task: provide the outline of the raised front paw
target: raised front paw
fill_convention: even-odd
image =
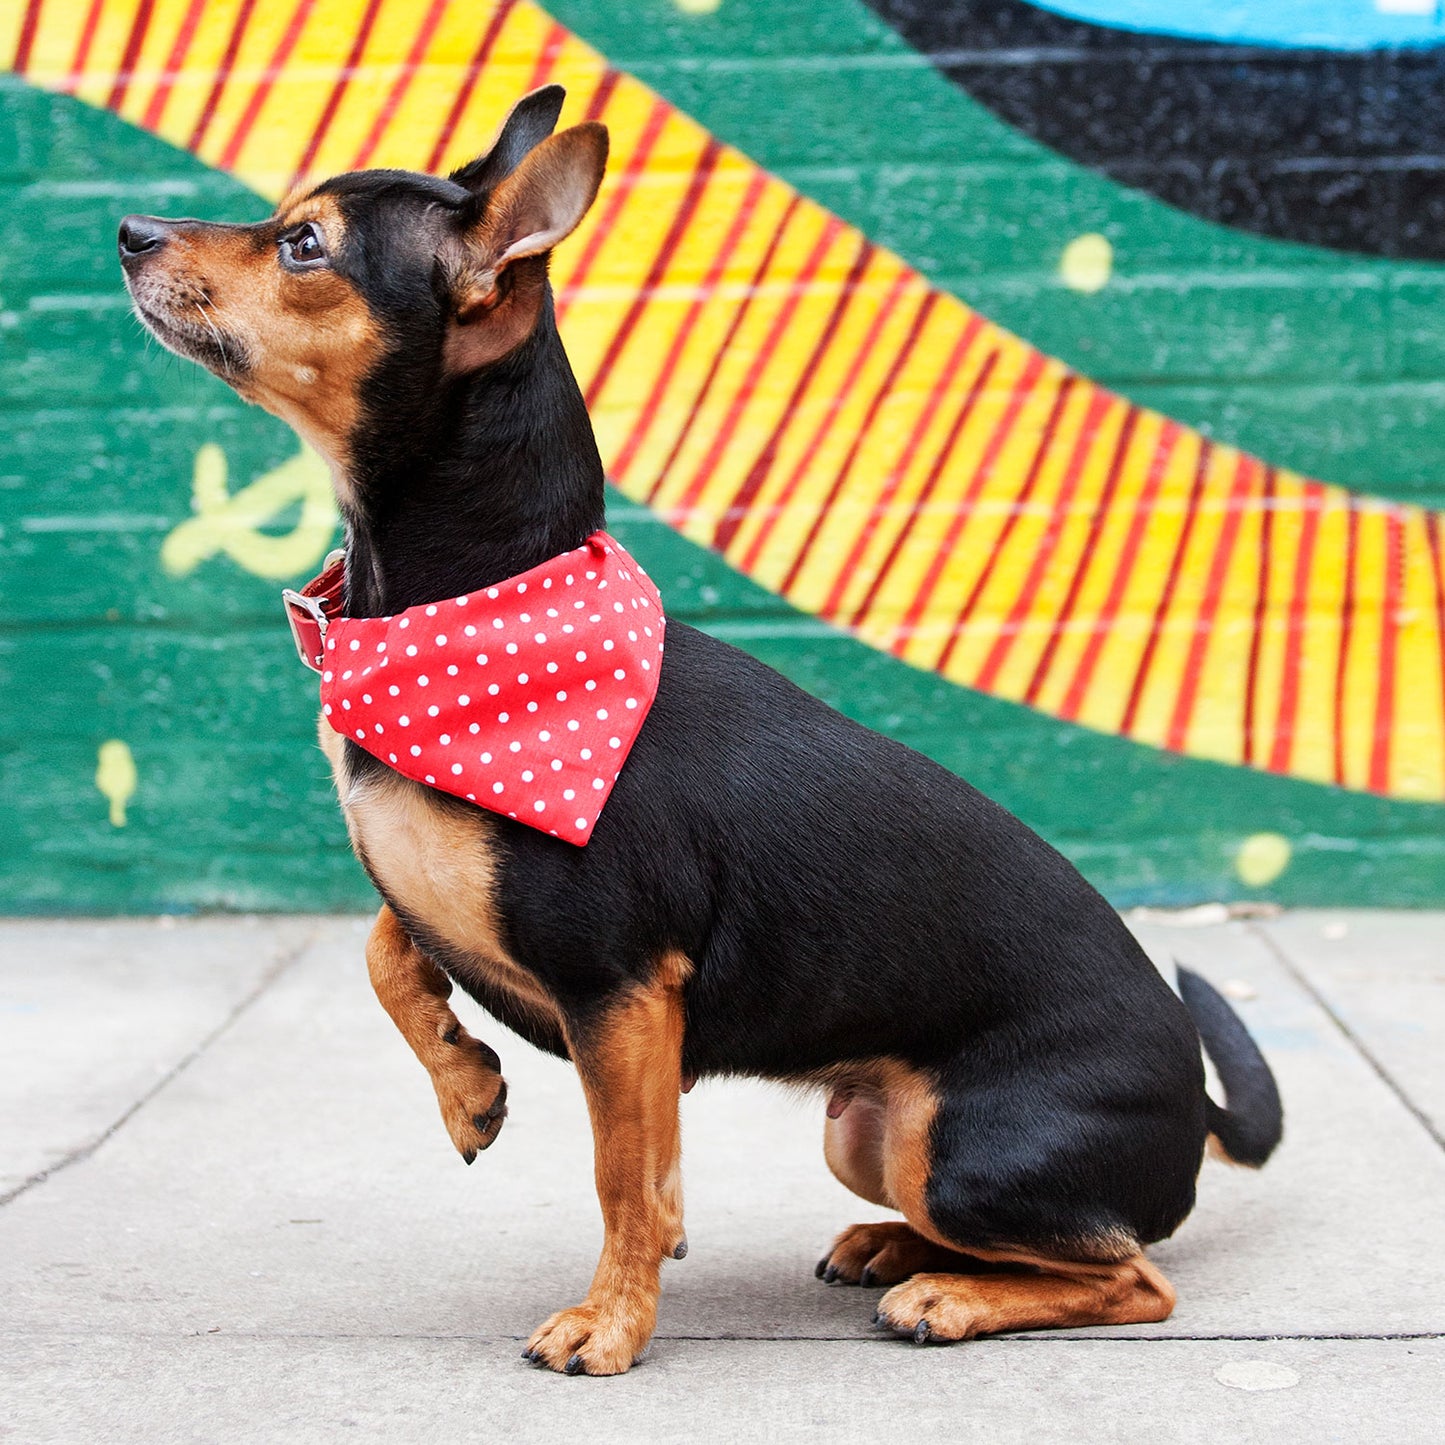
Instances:
[[[525,1360],[566,1374],[613,1375],[623,1373],[639,1360],[651,1337],[655,1319],[655,1307],[631,1306],[622,1301],[612,1301],[600,1306],[589,1301],[554,1315],[534,1332],[522,1354]]]
[[[506,1116],[507,1085],[500,1073],[500,1061],[495,1051],[458,1025],[443,1040],[451,1046],[432,1076],[444,1123],[454,1145],[469,1166],[480,1150],[485,1150],[497,1137]]]

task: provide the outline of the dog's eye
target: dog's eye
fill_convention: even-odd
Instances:
[[[291,269],[310,269],[326,261],[327,257],[323,238],[317,226],[309,223],[282,238],[278,242],[281,261]]]

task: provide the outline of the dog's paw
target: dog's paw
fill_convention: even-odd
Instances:
[[[889,1290],[880,1301],[873,1322],[878,1327],[921,1344],[928,1342],[943,1343],[971,1339],[986,1329],[990,1316],[988,1301],[967,1277],[940,1273],[921,1273]]]
[[[534,1332],[522,1354],[526,1360],[564,1374],[613,1375],[624,1373],[640,1359],[651,1337],[656,1309],[630,1308],[620,1301],[597,1305],[589,1301],[555,1314]]]
[[[814,1274],[828,1284],[838,1283],[868,1287],[898,1284],[925,1269],[941,1267],[949,1258],[948,1253],[920,1236],[908,1225],[895,1221],[850,1226],[838,1235],[829,1252],[816,1266]]]
[[[457,1025],[444,1041],[451,1046],[442,1066],[432,1076],[444,1124],[454,1145],[466,1163],[471,1164],[479,1151],[487,1149],[497,1136],[506,1116],[507,1085],[500,1073],[500,1061],[495,1051]]]

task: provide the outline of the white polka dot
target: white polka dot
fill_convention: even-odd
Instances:
[[[569,788],[563,790],[563,796],[565,801],[572,801],[575,797],[575,790]]]
[[[423,674],[418,676],[417,681],[420,686],[425,686],[429,685],[429,680],[428,676]]]
[[[527,588],[527,584],[524,582],[519,582],[517,585],[516,590],[519,595],[524,594]]]
[[[547,616],[551,618],[556,618],[559,614],[557,608],[549,608],[547,611]],[[550,585],[550,578],[548,582],[546,585]]]
[[[587,655],[585,651],[578,651],[575,655],[575,660],[580,663],[585,662],[587,658]]]
[[[408,715],[401,715],[398,719],[399,724],[404,727],[410,725],[410,720]]]
[[[546,633],[539,632],[534,635],[534,641],[539,644],[544,644],[546,641]]]
[[[411,755],[415,757],[420,756],[421,752],[421,747],[418,745],[412,745],[410,749]]]
[[[345,670],[342,674],[342,680],[350,679],[353,675],[352,670]]]
[[[454,775],[460,775],[464,769],[461,763],[456,763],[452,765],[451,770]]]
[[[579,755],[583,761],[590,760],[592,756],[592,750],[589,748],[581,748]]]
[[[349,645],[349,650],[354,652],[360,650],[360,644],[359,640],[353,639]]]
[[[428,605],[425,610],[427,616],[430,617],[435,616],[437,612],[437,607],[434,605]]]
[[[565,702],[567,699],[567,695],[565,691],[559,691],[556,695],[556,700],[560,702]]]
[[[605,781],[601,778],[594,778],[592,786],[595,790],[602,790],[605,786]]]
[[[414,645],[408,645],[406,649],[406,655],[410,657],[417,655],[417,647]]]
[[[494,696],[499,693],[500,689],[498,684],[491,684],[488,688],[488,694]]]
[[[572,624],[564,624],[561,631],[565,634],[572,634],[575,630]]]
[[[464,629],[464,635],[468,637],[473,637],[476,635],[477,631],[476,627],[469,624]]]
[[[527,673],[519,673],[517,680],[520,685],[525,685],[529,682],[529,677]]]
[[[476,661],[479,666],[486,666],[488,661],[487,655],[484,653],[479,653],[476,657]]]
[[[563,770],[563,762],[559,759],[553,759],[550,764],[551,769],[555,772]]]
[[[494,629],[500,630],[504,628],[505,624],[502,618],[496,618],[493,622]]]
[[[568,730],[574,732],[579,730],[580,725],[577,720],[569,720],[567,724]]]
[[[451,740],[450,734],[442,733],[439,738],[439,742],[444,746],[449,745]]]
[[[358,739],[364,739],[365,735],[364,729],[356,729],[356,735]]]
[[[344,710],[350,710],[352,705],[349,699],[342,699],[342,706]]]
[[[470,724],[469,732],[474,735],[480,732],[480,724],[473,722],[475,723]]]
[[[448,675],[454,677],[458,675],[459,670],[456,664],[448,665],[447,671]]]
[[[587,826],[587,820],[582,817],[576,819],[576,827],[580,830],[586,831]]]
[[[493,784],[493,790],[494,794],[501,794],[504,790],[504,784],[498,781]]]
[[[439,706],[433,705],[428,707],[428,715],[435,718],[439,713]]]
[[[456,605],[461,606],[467,605],[469,599],[467,595],[463,595],[456,598]]]
[[[375,734],[381,735],[384,731],[384,725],[378,722],[374,727]]]
[[[595,690],[597,685],[595,680],[589,679],[585,684],[585,688],[587,691],[591,691]]]
[[[323,673],[323,681],[329,682],[333,680],[334,675],[332,671],[328,670]]]
[[[494,600],[499,596],[498,588],[492,587],[487,589],[487,597]]]
[[[522,781],[527,782],[533,781],[534,777],[532,770],[528,769],[523,771],[521,775]]]
[[[618,749],[621,745],[621,741],[619,737],[614,736],[609,738],[608,743],[609,747],[613,749]]]
[[[567,574],[565,577],[565,585],[570,586],[574,583],[574,578],[572,574]]]
[[[650,662],[644,658],[641,662],[641,667],[645,670],[650,670]]]
[[[635,643],[639,640],[635,630],[630,630],[628,633],[629,640]]]
[[[607,720],[609,714],[607,709],[603,708],[596,709],[596,716],[598,720]]]
[[[601,621],[600,615],[596,614],[591,614],[587,620],[591,623],[597,623]]]
[[[434,785],[436,781],[435,777],[430,774],[426,774],[424,780],[429,785]]]
[[[630,697],[625,700],[625,704],[628,709],[635,709],[638,705],[636,699]]]
[[[327,650],[335,650],[335,639],[331,639],[327,641]]]
[[[438,647],[442,647],[446,645],[447,639],[445,634],[437,634],[435,638],[435,643]]]
[[[544,801],[539,799],[534,802],[534,808],[536,812],[540,813],[544,811],[546,805]]]
[[[372,702],[372,698],[370,694],[362,694],[362,701],[366,704],[370,705]]]
[[[386,643],[383,641],[376,644],[376,652],[379,654],[385,653],[386,649]]]
[[[538,704],[536,701],[532,701],[527,704],[527,711],[535,713],[538,709]]]
[[[492,754],[489,752],[484,752],[480,754],[479,761],[484,764],[490,764],[492,760]]]
[[[390,762],[394,764],[398,761],[397,755],[394,753],[389,753],[388,756]]]
[[[506,653],[514,655],[518,652],[518,645],[515,643],[508,643],[506,646]]]
[[[614,678],[619,681],[624,679],[626,674],[624,669],[619,668],[614,670]]]
[[[498,714],[498,719],[499,723],[506,724],[509,720],[509,714],[506,712],[502,712]]]
[[[470,696],[464,693],[457,696],[457,701],[458,705],[464,707],[468,706],[470,702]]]
[[[410,626],[410,619],[404,617],[399,620],[399,628],[404,629]]]
[[[521,746],[520,742],[514,741],[509,744],[509,750],[514,753],[521,752]]]
[[[554,662],[549,662],[546,667],[547,672],[554,673],[558,671],[558,664]]]
[[[529,624],[531,621],[530,613],[519,613],[519,620],[524,624]]]
[[[395,697],[400,695],[400,688],[395,685],[391,685],[388,690],[389,691],[389,695]]]

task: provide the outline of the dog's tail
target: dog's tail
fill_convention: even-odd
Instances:
[[[1260,1050],[1227,1000],[1199,975],[1176,964],[1180,995],[1194,1022],[1225,1092],[1225,1108],[1206,1098],[1206,1116],[1209,1131],[1230,1162],[1256,1168],[1262,1166],[1282,1139],[1283,1110],[1276,1082]]]

